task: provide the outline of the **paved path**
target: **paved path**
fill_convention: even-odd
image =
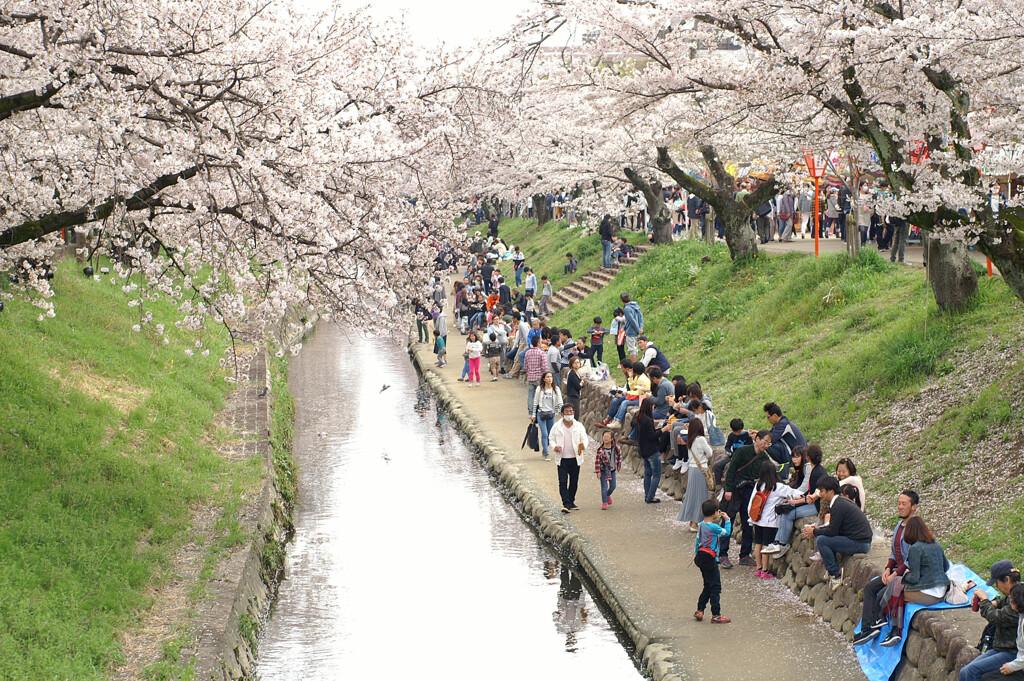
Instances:
[[[847,641],[824,625],[783,585],[753,578],[753,568],[739,567],[723,573],[723,614],[734,619],[730,625],[712,625],[709,610],[703,623],[691,618],[701,589],[700,571],[692,564],[694,535],[675,519],[680,504],[661,493],[662,504],[643,504],[642,480],[624,467],[612,508],[601,511],[599,484],[593,472],[593,442],[583,466],[577,503],[581,508],[565,518],[568,525],[584,540],[586,555],[603,576],[632,620],[653,642],[667,645],[683,665],[684,678],[695,680],[798,677],[861,681],[865,678]],[[449,333],[448,366],[437,369],[428,343],[413,346],[421,367],[440,376],[474,421],[508,452],[519,467],[521,479],[555,515],[560,515],[556,467],[533,451],[520,448],[527,421],[526,384],[505,379],[471,388],[457,380],[461,372],[465,338],[455,330]]]

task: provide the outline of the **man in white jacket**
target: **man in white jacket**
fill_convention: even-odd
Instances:
[[[556,455],[555,459],[558,464],[559,491],[562,502],[562,512],[566,514],[577,508],[575,499],[584,450],[589,444],[589,437],[583,424],[575,419],[574,406],[566,402],[562,407],[562,419],[551,428],[550,440]]]

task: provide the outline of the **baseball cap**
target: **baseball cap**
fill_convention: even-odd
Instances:
[[[990,586],[994,585],[997,580],[1006,577],[1016,570],[1011,560],[1000,560],[993,564],[990,570],[991,578],[986,582]]]

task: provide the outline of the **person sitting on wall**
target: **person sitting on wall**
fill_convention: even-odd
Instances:
[[[1012,588],[1008,598],[1012,609],[1020,615],[1017,628],[1016,647],[1016,655],[1014,659],[1002,665],[998,671],[987,673],[982,677],[982,681],[1024,681],[1024,585],[1018,584]]]
[[[831,476],[825,476],[818,482],[818,492],[823,507],[828,506],[831,519],[827,525],[815,526],[808,525],[803,528],[802,533],[805,538],[816,537],[816,545],[829,576],[828,588],[830,593],[843,584],[843,575],[835,556],[837,552],[847,556],[867,553],[870,549],[873,533],[870,523],[862,511],[848,499],[839,495],[839,481]]]
[[[878,636],[885,623],[882,613],[885,602],[882,597],[884,590],[893,579],[904,574],[907,570],[906,557],[910,547],[904,536],[907,521],[915,515],[919,504],[919,496],[914,490],[905,490],[899,496],[897,502],[897,512],[899,519],[893,534],[890,556],[881,575],[870,580],[864,587],[861,631],[853,640],[854,646],[863,644]]]

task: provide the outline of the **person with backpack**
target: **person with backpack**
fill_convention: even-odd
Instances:
[[[753,444],[740,447],[735,450],[725,475],[724,500],[728,505],[726,511],[731,521],[739,512],[742,533],[739,564],[745,566],[757,566],[756,562],[750,555],[753,543],[753,531],[748,519],[749,502],[763,462],[772,462],[766,452],[770,444],[770,430],[761,430],[756,433]],[[728,557],[731,536],[722,537],[719,556],[722,568],[729,569],[733,567]]]
[[[800,494],[797,490],[779,481],[776,464],[772,461],[763,461],[760,465],[759,475],[748,504],[747,515],[753,526],[754,540],[754,559],[756,566],[755,577],[766,579],[776,578],[769,570],[770,554],[762,552],[762,548],[771,543],[776,535],[780,519],[775,507]]]

